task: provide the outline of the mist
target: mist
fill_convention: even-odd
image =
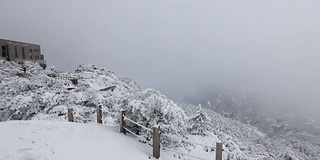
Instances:
[[[273,102],[272,109],[301,113],[319,119],[320,107],[320,54],[320,2],[315,0],[306,1],[292,0],[286,0],[256,1],[252,0],[234,1],[220,1],[204,0],[200,1],[182,0],[171,1],[167,0],[156,1],[144,0],[129,1],[121,0],[108,1],[98,0],[94,1],[74,0],[66,1],[58,0],[54,1],[38,0],[2,0],[0,7],[0,38],[22,41],[40,44],[48,66],[54,66],[58,69],[72,71],[80,64],[93,64],[110,69],[122,77],[128,77],[134,79],[144,88],[152,87],[157,89],[175,101],[183,102],[188,95],[192,95],[202,88],[214,86],[241,93],[259,94],[261,101]]]

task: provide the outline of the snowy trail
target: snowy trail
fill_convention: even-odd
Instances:
[[[96,124],[82,124],[53,121],[9,121],[0,123],[0,159],[3,160],[61,160],[69,159],[80,160],[86,160],[90,159],[99,160],[117,159],[122,160],[148,160],[150,155],[152,154],[152,149],[150,146],[140,143],[135,138],[118,133],[116,127],[105,126]],[[172,155],[162,155],[165,157],[172,157]]]

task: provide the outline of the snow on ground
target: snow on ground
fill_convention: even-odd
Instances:
[[[0,123],[0,160],[63,160],[67,159],[82,160],[87,160],[91,159],[98,160],[114,159],[125,160],[147,160],[151,153],[151,147],[144,144],[140,143],[135,139],[129,136],[126,136],[117,132],[117,128],[113,127],[95,124],[82,124],[54,121],[9,121]]]
[[[135,138],[129,135],[124,135],[118,132],[118,127],[102,125],[91,123],[85,124],[56,121],[42,121],[33,120],[29,121],[12,121],[0,122],[0,160],[63,160],[67,159],[78,160],[87,160],[91,159],[98,160],[145,160],[152,159],[152,150],[151,146],[140,142]],[[166,152],[162,151],[160,160],[178,160],[178,154],[175,154],[176,158],[172,152]],[[209,159],[214,159],[214,153],[208,153],[204,155]],[[184,157],[183,159],[192,159],[190,158]]]

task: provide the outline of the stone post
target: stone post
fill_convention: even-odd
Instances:
[[[160,155],[160,127],[158,126],[154,126],[153,129],[153,156],[157,159],[159,159]]]

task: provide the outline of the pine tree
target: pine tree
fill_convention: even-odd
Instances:
[[[205,114],[200,104],[195,115],[190,119],[189,118],[188,132],[193,135],[203,135],[203,136],[207,135],[210,130],[211,130],[210,121],[211,121],[209,117]]]

